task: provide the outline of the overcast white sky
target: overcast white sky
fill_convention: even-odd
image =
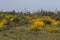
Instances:
[[[59,11],[60,9],[60,0],[0,0],[0,10],[6,11],[17,10],[15,11],[20,11],[26,9],[31,11],[35,11],[42,8],[45,10],[55,10],[56,7]]]

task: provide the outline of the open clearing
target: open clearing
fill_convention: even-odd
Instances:
[[[0,40],[60,40],[60,33],[54,33],[42,32],[32,32],[27,30],[26,26],[21,26],[17,27],[12,27],[11,29],[0,32]]]

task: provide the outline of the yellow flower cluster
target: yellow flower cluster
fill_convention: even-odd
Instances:
[[[4,26],[1,22],[0,24],[0,28],[3,28]]]
[[[47,16],[42,17],[43,20],[51,20],[51,17]]]
[[[34,25],[41,27],[46,26],[44,25],[46,24],[41,21],[38,21],[34,22]]]
[[[30,28],[28,29],[32,30],[37,31],[39,30],[39,27],[45,27],[45,23],[39,19],[35,19],[31,22],[33,22]]]
[[[1,28],[5,27],[3,26],[7,24],[7,20],[5,19],[3,19],[0,23],[0,28]]]
[[[7,20],[5,19],[3,19],[1,23],[6,25],[7,24]]]
[[[1,21],[0,19],[0,28],[2,28],[9,23],[7,22],[10,21],[8,22],[12,21],[11,22],[15,20],[16,16],[17,15],[12,16],[14,15],[6,14],[0,14],[1,19],[0,17]]]
[[[60,25],[60,22],[58,21],[53,20],[52,23],[51,21],[52,26],[58,26],[59,23]]]
[[[47,27],[45,26],[48,25],[43,22],[46,21],[52,22],[50,24],[52,27],[48,27],[45,29],[49,32],[56,32],[56,29],[55,28],[51,28],[56,26],[57,27],[59,23],[60,25],[60,21],[57,21],[48,16],[45,16],[41,18],[38,18],[30,20],[32,23],[31,28],[30,26],[30,30],[33,30],[31,29],[36,30],[34,29],[38,30],[38,28],[43,27]],[[47,23],[48,23],[49,22],[47,22]],[[32,27],[32,25],[33,25],[33,26]]]
[[[14,21],[14,18],[10,18],[10,21]]]
[[[51,32],[56,32],[59,31],[55,28],[51,27],[47,27],[46,30],[47,31],[53,33]]]
[[[34,25],[31,25],[29,29],[30,30],[37,31],[38,29],[38,27]]]

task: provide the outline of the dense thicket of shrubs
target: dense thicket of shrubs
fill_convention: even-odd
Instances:
[[[7,12],[0,11],[0,28],[3,29],[3,28],[8,29],[11,27],[20,26],[24,25],[28,25],[32,23],[31,22],[30,20],[34,19],[41,20],[40,18],[46,16],[50,16],[47,18],[51,17],[51,19],[53,19],[57,21],[60,21],[60,11],[55,12],[49,11],[44,11],[44,10],[33,12],[27,12],[29,11],[23,12],[15,12],[15,10],[14,10],[10,12],[7,11]],[[44,23],[46,24],[47,24],[47,25],[52,23],[48,20],[43,20],[45,21],[43,22],[45,23],[42,22],[37,21],[36,24],[37,22],[42,23],[43,26]],[[34,23],[35,23],[35,22],[34,21]]]

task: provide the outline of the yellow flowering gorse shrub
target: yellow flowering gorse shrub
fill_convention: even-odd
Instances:
[[[5,27],[3,26],[7,24],[7,20],[5,19],[3,19],[0,23],[0,28],[1,28]]]
[[[54,26],[58,26],[58,24],[60,24],[60,21],[56,21],[55,19],[52,19],[51,17],[48,16],[45,16],[41,18],[36,18],[29,21],[32,22],[32,25],[35,25],[30,27],[30,31],[32,28],[34,30],[36,29],[38,31],[40,27],[47,27],[46,29],[46,31],[48,31],[48,32],[56,32],[57,31],[57,29],[55,29],[57,27],[53,28]],[[48,24],[45,24],[50,22],[50,24],[52,27],[47,27]],[[46,21],[44,22],[44,21]],[[45,22],[47,22],[45,23]]]
[[[58,25],[60,22],[58,21],[53,20],[51,23],[52,26],[58,26]]]
[[[3,24],[7,24],[7,20],[5,19],[3,19],[1,23]]]
[[[51,20],[52,18],[48,16],[45,16],[41,18],[44,20]]]
[[[45,26],[45,25],[46,24],[41,21],[38,21],[34,22],[34,25],[42,27]]]
[[[10,21],[14,21],[14,18],[10,18]]]
[[[34,25],[31,25],[29,28],[29,30],[37,31],[38,29],[38,27]]]
[[[33,22],[31,26],[28,28],[31,30],[38,31],[40,27],[45,27],[45,23],[39,19],[36,19],[31,22]]]
[[[55,28],[51,27],[47,27],[46,30],[47,31],[53,33],[51,32],[56,32],[59,31]]]
[[[0,23],[0,28],[3,28],[4,27],[3,23]]]

